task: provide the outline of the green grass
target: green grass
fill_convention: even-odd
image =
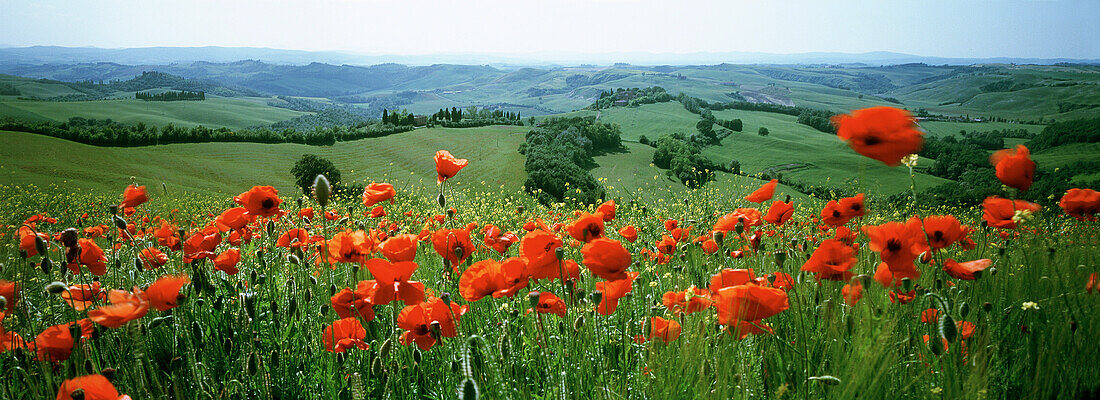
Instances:
[[[0,117],[9,116],[22,119],[36,119],[63,122],[73,117],[109,119],[128,124],[142,123],[159,126],[170,124],[187,127],[202,125],[213,128],[224,127],[235,129],[264,125],[296,117],[305,113],[266,105],[267,98],[223,98],[209,97],[204,101],[150,102],[132,99],[66,102],[13,100],[0,102]]]
[[[400,188],[409,185],[414,188],[434,187],[435,177],[433,155],[438,150],[447,149],[455,156],[470,159],[470,166],[463,170],[463,185],[514,191],[521,187],[525,178],[522,155],[516,151],[527,130],[522,127],[486,127],[465,129],[422,129],[390,136],[338,143],[327,147],[290,144],[220,143],[182,144],[129,148],[95,147],[39,135],[0,131],[0,184],[46,186],[51,184],[70,189],[114,193],[129,184],[131,176],[157,190],[163,181],[169,189],[211,194],[236,195],[260,181],[290,195],[297,192],[289,170],[302,154],[312,153],[331,160],[342,171],[344,182],[389,181]]]
[[[962,130],[969,132],[984,132],[996,130],[1016,130],[1023,129],[1036,134],[1042,131],[1045,126],[1041,125],[1033,125],[1012,123],[994,122],[969,123],[963,122],[933,121],[922,121],[918,123],[929,135],[941,137],[953,135],[957,138],[962,138],[958,133]]]

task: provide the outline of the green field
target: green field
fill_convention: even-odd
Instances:
[[[13,100],[0,102],[0,117],[8,116],[21,119],[63,122],[73,117],[79,117],[99,119],[110,119],[127,124],[143,123],[158,126],[170,124],[187,127],[202,125],[211,128],[224,127],[236,129],[269,124],[296,117],[305,113],[266,105],[267,98],[221,98],[211,97],[203,101],[182,101],[164,102],[127,99],[66,102],[52,101],[35,101]]]
[[[131,176],[141,183],[157,189],[163,181],[169,189],[231,196],[257,184],[273,185],[283,193],[296,193],[290,169],[301,155],[313,153],[330,160],[342,171],[344,182],[388,181],[400,188],[408,186],[418,190],[431,190],[435,185],[433,153],[443,148],[470,161],[470,166],[463,171],[464,178],[460,186],[513,192],[520,190],[524,180],[523,156],[516,151],[526,131],[523,127],[487,127],[470,129],[421,129],[396,135],[340,143],[327,147],[292,144],[218,143],[180,144],[130,148],[96,147],[39,135],[0,131],[0,185],[36,185],[42,187],[52,184],[72,190],[84,190],[114,193],[129,184]]]
[[[960,139],[959,131],[976,132],[984,132],[996,130],[1013,130],[1024,129],[1032,133],[1038,133],[1042,131],[1045,126],[1041,125],[1035,125],[999,122],[987,122],[975,123],[959,122],[937,121],[921,121],[918,125],[922,128],[930,135],[939,137],[953,135]]]

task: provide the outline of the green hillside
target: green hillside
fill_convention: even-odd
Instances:
[[[129,99],[63,102],[59,101],[47,101],[13,100],[0,102],[0,117],[11,117],[21,119],[44,120],[62,122],[74,117],[80,117],[96,119],[109,119],[128,124],[144,123],[148,125],[164,125],[169,124],[188,127],[202,125],[209,127],[225,127],[236,129],[259,125],[266,125],[299,116],[306,113],[268,106],[265,98],[226,98],[210,97],[203,101],[182,101],[166,102]]]

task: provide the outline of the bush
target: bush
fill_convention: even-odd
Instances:
[[[770,134],[769,130],[765,127],[761,127],[758,131],[758,135],[762,136],[766,136]]]
[[[324,175],[334,187],[339,187],[339,183],[341,179],[341,173],[332,162],[328,160],[313,154],[305,154],[296,162],[291,171],[295,178],[297,186],[301,189],[304,194],[310,195],[312,186],[317,175]]]

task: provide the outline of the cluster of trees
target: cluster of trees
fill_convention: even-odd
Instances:
[[[664,88],[657,86],[646,88],[618,88],[611,90],[601,92],[600,96],[595,103],[587,108],[590,109],[604,109],[612,107],[616,105],[616,103],[630,107],[636,107],[645,104],[650,104],[661,103],[670,101],[674,98],[667,93]]]
[[[524,184],[525,190],[544,203],[561,202],[567,198],[582,203],[597,203],[605,197],[605,190],[588,171],[596,166],[592,156],[622,149],[621,130],[618,125],[597,122],[592,117],[554,118],[547,119],[527,133],[525,143],[521,145],[519,151],[526,156],[524,167],[528,177]]]
[[[1063,113],[1081,109],[1100,108],[1100,104],[1074,103],[1058,102],[1058,112]],[[2,91],[1,87],[0,91]]]
[[[13,85],[9,83],[0,83],[0,95],[12,95],[17,96],[22,93]]]
[[[179,143],[227,142],[294,143],[312,145],[332,145],[339,141],[347,141],[373,137],[379,137],[411,130],[411,127],[395,127],[391,125],[373,124],[354,127],[341,126],[309,130],[254,128],[239,130],[231,130],[227,128],[187,127],[178,127],[170,124],[159,127],[149,126],[143,123],[132,125],[122,124],[109,119],[102,120],[74,117],[62,123],[21,121],[9,118],[0,119],[0,129],[40,134],[97,146],[124,147]]]
[[[163,93],[135,92],[135,99],[147,101],[201,101],[206,99],[205,92],[199,91],[168,91]]]
[[[416,122],[413,114],[408,113],[406,109],[403,109],[399,112],[395,111],[391,114],[388,109],[383,109],[381,120],[383,124],[390,124],[396,126],[414,126]]]
[[[1081,119],[1062,122],[1052,124],[1045,127],[1043,131],[1027,142],[1027,147],[1034,152],[1066,144],[1075,143],[1091,143],[1100,142],[1100,117],[1095,118]]]
[[[732,131],[737,132],[741,132],[743,129],[743,123],[741,119],[735,119],[731,120],[717,120],[716,123],[721,126]]]
[[[428,124],[433,125],[438,124],[444,127],[455,128],[464,128],[494,125],[523,125],[521,112],[513,112],[497,109],[479,108],[474,105],[463,110],[453,106],[450,110],[443,108],[428,118]]]
[[[803,107],[790,106],[767,103],[756,103],[743,101],[721,102],[710,103],[705,100],[680,93],[676,99],[682,103],[687,111],[701,115],[707,112],[732,109],[748,111],[760,111],[784,114],[798,117],[798,122],[812,127],[820,131],[828,133],[835,133],[835,129],[829,120],[835,114],[829,111]]]
[[[714,179],[714,171],[723,170],[721,166],[717,165],[701,154],[701,148],[695,144],[682,134],[678,133],[661,137],[655,143],[656,150],[653,157],[653,164],[660,168],[665,169],[668,175],[677,179],[685,185],[692,188],[699,187]]]

